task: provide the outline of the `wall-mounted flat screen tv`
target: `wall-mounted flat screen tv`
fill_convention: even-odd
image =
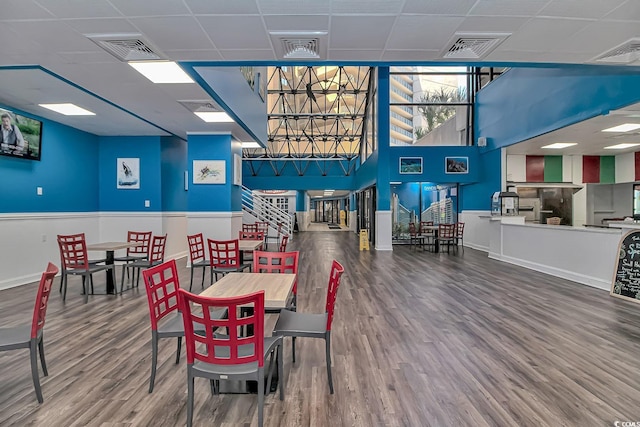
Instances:
[[[1,120],[0,127],[0,155],[16,157],[32,160],[40,160],[41,154],[41,145],[42,123],[40,121],[17,114],[12,111],[0,107],[0,116]]]

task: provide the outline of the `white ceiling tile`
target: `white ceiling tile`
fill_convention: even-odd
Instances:
[[[81,34],[110,33],[134,33],[138,31],[135,27],[124,18],[97,18],[93,19],[77,19],[61,20],[66,24]]]
[[[495,17],[471,16],[464,19],[464,20],[456,30],[457,31],[474,32],[515,32],[531,18],[523,17]]]
[[[585,18],[593,18],[597,19],[602,17],[614,9],[622,4],[625,0],[553,0],[539,12],[539,16],[543,16]]]
[[[328,60],[347,61],[371,61],[376,62],[381,60],[381,51],[377,49],[371,50],[359,49],[361,50],[341,49],[332,49],[328,51],[327,58]]]
[[[264,25],[260,16],[239,16],[228,15],[224,16],[202,16],[197,18],[206,32],[208,33],[216,48],[221,49],[264,49],[271,48],[269,38],[264,29]]]
[[[219,52],[215,50],[209,49],[200,50],[194,49],[186,49],[184,50],[164,50],[163,53],[165,53],[169,59],[176,61],[215,61],[223,59]]]
[[[296,15],[319,14],[328,14],[330,11],[330,0],[257,0],[257,2],[260,12],[265,15],[275,14],[276,15]]]
[[[534,16],[547,4],[549,0],[530,0],[524,1],[502,0],[479,0],[469,13],[469,15],[500,16]]]
[[[28,37],[21,37],[22,32],[20,31],[19,27],[14,27],[4,24],[0,26],[0,40],[11,40],[11,43],[2,43],[1,46],[0,63],[3,64],[11,65],[11,62],[7,62],[7,55],[18,54],[24,55],[39,48],[39,46]],[[33,63],[33,61],[28,61],[28,63]]]
[[[592,21],[582,20],[561,19],[547,18],[533,18],[528,21],[520,28],[518,32],[506,39],[501,45],[502,49],[509,50],[539,51],[543,51],[578,32],[586,27]]]
[[[329,15],[299,15],[295,16],[289,15],[280,16],[276,15],[268,15],[263,18],[268,31],[285,31],[289,30],[294,31],[326,31],[329,27]]]
[[[72,29],[67,26],[63,21],[24,21],[22,22],[13,22],[2,24],[14,29],[25,38],[29,38],[42,47],[42,50],[51,52],[62,51],[95,51],[96,45],[85,37],[80,35]]]
[[[640,35],[638,24],[633,22],[607,21],[597,21],[589,24],[583,29],[571,36],[558,41],[552,48],[568,52],[579,52],[583,53],[587,52],[591,52],[591,59],[615,47],[631,38]],[[608,37],[601,37],[604,33]]]
[[[74,64],[81,65],[86,64],[105,63],[116,62],[120,61],[112,55],[101,49],[97,51],[93,52],[59,52],[58,55],[64,63],[69,64]]]
[[[605,16],[605,19],[632,20],[636,21],[640,21],[640,2],[637,0],[629,0]]]
[[[376,14],[399,14],[401,11],[405,0],[333,0],[331,3],[331,14],[342,14],[344,13],[361,15]]]
[[[463,22],[464,18],[460,17],[448,17],[428,15],[403,15],[397,18],[396,23],[389,37],[386,47],[390,49],[442,49],[452,36],[458,26]]]
[[[89,1],[83,0],[39,0],[40,5],[48,10],[58,18],[83,18],[98,17],[118,17],[122,15],[106,0],[93,0]]]
[[[329,47],[333,48],[352,49],[356,48],[369,49],[383,49],[396,17],[390,16],[368,16],[364,17],[358,16],[333,16],[331,19],[331,26],[329,35],[330,41]]]
[[[147,0],[109,0],[121,13],[127,16],[160,16],[179,15],[190,14],[189,9],[185,6],[183,2],[174,0],[155,0],[151,1]]]
[[[197,15],[202,14],[255,14],[259,13],[255,0],[235,0],[231,1],[227,0],[185,0],[186,4],[192,12],[192,13]]]
[[[239,60],[248,61],[261,61],[276,60],[275,55],[272,49],[250,50],[235,49],[233,50],[220,50],[220,54],[221,54],[224,60],[235,61],[241,61]]]
[[[53,15],[48,11],[32,0],[3,0],[1,5],[2,9],[0,15],[0,21],[19,19],[40,19],[53,18]]]
[[[424,61],[435,60],[440,59],[440,49],[434,50],[425,49],[417,50],[404,50],[388,49],[383,52],[382,59],[384,61]]]
[[[155,45],[162,51],[166,49],[210,49],[214,48],[195,18],[190,16],[181,16],[179,17],[159,17],[133,18],[129,21],[134,25]],[[167,31],[168,28],[180,29],[178,31]]]
[[[512,62],[516,63],[520,62],[533,63],[581,63],[585,62],[585,55],[567,52],[562,54],[554,54],[543,51],[527,51],[502,49],[502,46],[500,46],[484,58],[482,62],[493,62],[508,63]]]
[[[402,11],[404,13],[438,14],[449,15],[465,15],[469,12],[471,8],[476,2],[476,0],[432,0],[428,1],[422,0],[407,0]]]

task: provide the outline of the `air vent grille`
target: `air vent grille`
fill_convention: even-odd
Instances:
[[[102,48],[123,62],[134,61],[165,60],[164,56],[139,34],[91,34],[86,36]]]
[[[633,38],[595,58],[595,62],[626,64],[632,63],[640,59],[640,38]]]
[[[453,59],[479,59],[484,57],[492,51],[511,34],[505,33],[486,33],[482,34],[460,33],[456,33],[443,52],[442,58]]]
[[[319,48],[319,40],[316,38],[311,38],[309,39],[282,39],[283,51],[285,52],[283,56],[286,59],[320,59]]]
[[[213,101],[209,100],[178,100],[178,102],[191,112],[213,112],[224,111],[216,105]]]
[[[328,33],[324,31],[310,31],[306,32],[292,31],[271,31],[270,36],[277,56],[283,59],[325,59],[327,50],[327,37]]]

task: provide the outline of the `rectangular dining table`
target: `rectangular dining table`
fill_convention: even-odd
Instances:
[[[144,242],[104,242],[87,245],[87,251],[106,251],[106,259],[105,263],[108,265],[114,265],[114,254],[116,250],[126,249],[133,247],[143,246]],[[115,283],[111,271],[107,270],[106,277],[106,294],[115,294]]]
[[[242,264],[244,261],[244,253],[247,251],[252,251],[256,250],[265,244],[265,240],[255,239],[239,239],[238,248],[240,252],[240,263]]]
[[[264,302],[265,310],[282,309],[286,307],[296,279],[296,274],[284,273],[233,273],[227,274],[211,286],[202,291],[199,295],[211,297],[232,297],[244,295],[264,290],[265,295]],[[257,381],[225,381],[220,384],[220,393],[255,393],[257,389]],[[273,314],[265,315],[264,332],[265,337],[271,336],[278,314]],[[278,381],[277,368],[273,373],[272,382],[269,386],[271,392],[276,390]]]
[[[438,235],[439,225],[423,225],[419,228],[421,228],[421,232],[425,230],[429,230],[434,232],[433,233],[432,235],[421,234],[416,237],[423,239],[422,240],[426,238],[433,237],[434,239],[434,252],[437,253],[439,252],[439,248]],[[424,242],[423,244],[423,250],[424,248]]]

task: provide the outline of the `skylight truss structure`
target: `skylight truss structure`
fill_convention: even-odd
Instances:
[[[312,164],[319,168],[323,175],[338,165],[346,176],[355,168],[355,159],[360,155],[360,145],[367,127],[367,114],[370,102],[373,67],[347,66],[281,66],[269,68],[268,89],[267,93],[268,141],[266,149],[244,149],[243,157],[248,163],[252,173],[256,174],[267,160],[278,176],[286,164],[282,160],[292,161],[299,175],[303,175]]]

